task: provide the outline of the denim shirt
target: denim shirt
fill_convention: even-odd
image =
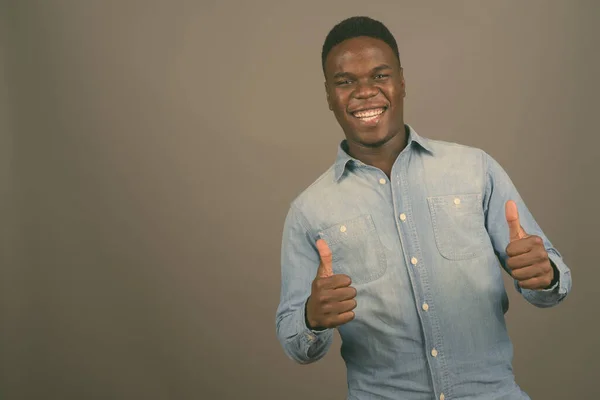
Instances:
[[[559,272],[559,281],[547,290],[522,289],[515,283],[515,288],[530,303],[538,307],[551,307],[562,301],[571,289],[570,271],[561,256],[539,227],[503,168],[487,153],[477,148],[421,137],[408,125],[407,145],[394,162],[390,179],[380,170],[350,157],[341,142],[335,163],[314,182],[292,201],[284,224],[281,258],[281,297],[276,313],[276,333],[285,353],[298,363],[307,364],[322,359],[331,346],[334,330],[313,331],[305,325],[305,305],[320,262],[315,241],[325,238],[333,254],[333,273],[349,275],[356,293],[355,319],[337,328],[342,339],[341,354],[347,368],[348,400],[401,399],[406,400],[429,399],[530,399],[515,382],[512,367],[513,348],[508,334],[504,316],[508,308],[508,300],[503,281],[509,233],[505,215],[506,200],[517,202],[521,225],[527,233],[541,236],[551,260]]]

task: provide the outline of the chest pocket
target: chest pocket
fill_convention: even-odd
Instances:
[[[482,198],[481,194],[458,194],[429,197],[428,202],[436,244],[441,255],[450,260],[464,260],[477,257],[484,253],[484,240],[486,232],[484,217],[481,204]]]
[[[344,221],[327,228],[320,232],[321,236],[328,244],[332,252],[332,266],[334,274],[347,274],[352,280],[353,284],[364,284],[380,278],[385,272],[387,268],[387,263],[384,251],[373,221],[370,215],[366,214],[355,218]]]

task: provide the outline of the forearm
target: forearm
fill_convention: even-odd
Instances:
[[[516,202],[520,218],[520,224],[525,232],[529,235],[534,235],[542,238],[544,247],[552,264],[558,273],[558,282],[553,286],[540,290],[525,289],[520,287],[516,278],[514,282],[516,290],[531,304],[541,308],[546,308],[554,306],[562,302],[571,290],[571,275],[568,267],[563,260],[561,255],[544,233],[525,204],[513,183],[502,167],[489,155],[485,154],[485,161],[487,178],[483,185],[486,226],[495,251],[504,269],[511,275],[510,269],[506,264],[508,257],[506,250],[510,240],[505,212],[506,202],[511,200]]]
[[[327,329],[320,331],[310,329],[306,326],[305,317],[305,307],[298,307],[298,309],[282,311],[277,318],[277,336],[286,354],[295,361],[301,364],[308,364],[319,360],[325,356],[331,346],[333,338],[333,329]]]
[[[292,206],[286,218],[283,234],[281,260],[281,298],[276,314],[276,331],[278,339],[287,355],[295,361],[301,364],[307,364],[317,361],[326,354],[332,342],[333,333],[331,329],[318,332],[308,328],[305,321],[305,314],[306,300],[310,294],[312,282],[316,275],[320,261],[318,252],[315,246],[316,239],[308,223],[299,210]]]

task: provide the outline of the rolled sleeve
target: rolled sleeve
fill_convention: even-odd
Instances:
[[[515,282],[515,286],[520,293],[524,296],[527,301],[541,308],[551,307],[561,302],[571,290],[571,278],[570,271],[559,254],[553,249],[547,249],[550,260],[555,265],[559,275],[558,280],[552,287],[544,290],[537,290],[523,289],[518,286],[517,282]]]
[[[312,282],[316,275],[319,262],[318,252],[314,243],[316,240],[311,233],[306,220],[300,211],[292,205],[286,217],[283,234],[281,257],[281,285],[280,302],[276,314],[276,330],[277,336],[286,354],[295,361],[301,364],[306,364],[314,362],[325,356],[332,342],[333,333],[331,329],[320,331],[310,329],[306,326],[305,317],[305,308],[307,299],[310,295]]]

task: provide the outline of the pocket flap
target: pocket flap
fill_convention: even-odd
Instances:
[[[482,205],[482,195],[477,193],[455,194],[429,197],[428,200],[434,234],[437,247],[442,256],[450,260],[463,260],[473,258],[483,254],[483,244],[486,231]]]
[[[348,275],[352,280],[353,284],[359,284],[371,282],[381,277],[387,269],[387,263],[384,249],[379,237],[372,217],[368,213],[341,222],[328,227],[320,232],[320,236],[326,241],[332,252],[332,265],[334,273]]]

